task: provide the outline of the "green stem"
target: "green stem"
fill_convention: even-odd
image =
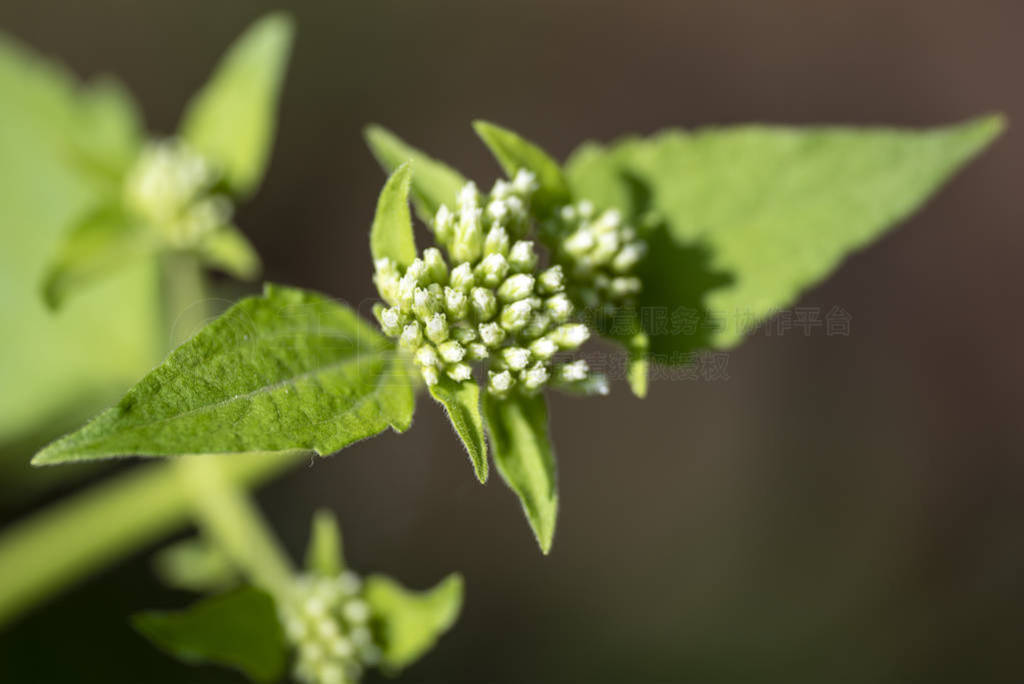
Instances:
[[[292,569],[289,560],[248,494],[225,475],[222,459],[203,454],[184,457],[174,462],[186,490],[191,494],[197,523],[200,528],[252,582],[278,596],[286,592]],[[194,255],[182,253],[169,253],[162,258],[165,316],[169,331],[176,344],[190,338],[205,322],[208,315],[207,294],[202,267]]]

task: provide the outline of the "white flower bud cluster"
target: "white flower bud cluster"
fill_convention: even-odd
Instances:
[[[490,196],[481,196],[471,182],[459,194],[457,212],[452,213],[443,205],[437,213],[434,229],[439,241],[446,246],[455,266],[451,269],[438,248],[429,248],[403,271],[389,258],[376,262],[375,283],[387,306],[379,306],[374,310],[383,330],[413,355],[427,384],[434,385],[444,375],[458,382],[470,380],[473,362],[486,362],[489,392],[503,397],[513,390],[534,393],[552,381],[573,382],[588,374],[585,362],[564,363],[555,355],[577,349],[590,336],[587,326],[572,322],[573,306],[565,291],[565,278],[560,265],[540,271],[533,241],[518,239],[529,231],[528,199],[537,186],[532,174],[520,172],[511,184],[499,180]],[[497,195],[506,209],[493,210]],[[507,206],[510,199],[518,199],[513,209]]]
[[[335,578],[330,578],[302,575],[295,580],[292,602],[281,607],[280,612],[286,636],[296,650],[293,674],[296,680],[305,684],[353,684],[359,680],[364,669],[379,663],[380,653],[370,628],[370,608],[361,596],[361,581],[354,573],[345,572]]]
[[[572,296],[588,308],[611,310],[628,302],[641,291],[642,281],[633,274],[634,268],[647,252],[647,244],[638,238],[633,227],[623,223],[620,212],[610,208],[598,214],[591,202],[584,200],[572,205],[565,205],[543,227],[543,237],[553,252],[555,261],[565,268]]]
[[[180,142],[171,140],[151,143],[143,151],[126,177],[124,191],[126,205],[150,223],[159,232],[160,238],[174,248],[185,249],[195,247],[205,235],[228,224],[233,214],[233,205],[225,195],[212,193],[220,175],[204,158]]]

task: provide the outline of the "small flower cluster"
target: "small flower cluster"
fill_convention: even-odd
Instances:
[[[571,295],[586,308],[611,313],[618,307],[627,303],[641,291],[641,279],[633,275],[634,268],[647,252],[647,244],[638,238],[634,228],[623,223],[620,212],[610,208],[598,214],[591,202],[584,200],[572,205],[563,206],[542,228],[542,236],[552,250],[555,262],[565,267]]]
[[[286,635],[297,651],[293,672],[295,679],[306,684],[352,684],[358,681],[364,669],[379,662],[380,654],[369,625],[370,615],[369,605],[360,597],[361,580],[352,572],[345,572],[335,578],[315,577],[306,575],[298,577],[294,586],[294,600],[280,609]]]
[[[143,151],[127,176],[124,189],[126,205],[157,229],[162,240],[174,248],[185,249],[195,247],[204,236],[228,224],[233,212],[233,205],[225,195],[213,192],[221,175],[201,156],[180,142],[171,140],[150,143]]]
[[[469,182],[459,194],[455,213],[442,205],[436,215],[433,228],[438,242],[445,248],[455,267],[451,268],[439,249],[429,248],[403,271],[389,258],[376,262],[375,283],[388,307],[379,306],[375,312],[383,330],[412,353],[428,385],[437,384],[442,373],[458,383],[472,378],[471,362],[486,361],[488,376],[487,389],[500,397],[516,389],[532,394],[552,382],[572,385],[588,379],[586,361],[562,362],[555,354],[575,350],[590,336],[587,326],[570,321],[575,309],[565,291],[565,275],[558,265],[540,271],[534,242],[522,239],[530,230],[529,198],[536,189],[534,175],[521,171],[511,183],[498,180],[489,195],[483,195]]]

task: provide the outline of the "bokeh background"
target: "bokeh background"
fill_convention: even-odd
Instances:
[[[480,487],[440,410],[423,399],[410,434],[387,434],[291,472],[261,490],[258,499],[293,553],[301,552],[313,507],[327,505],[341,516],[350,563],[425,587],[453,569],[466,573],[468,593],[464,616],[436,650],[406,673],[402,682],[1024,682],[1024,424],[1019,415],[1024,381],[1022,295],[1024,141],[1014,124],[1024,121],[1024,5],[1017,2],[895,2],[881,0],[738,2],[453,2],[376,0],[292,3],[299,29],[272,166],[263,189],[238,218],[265,258],[267,279],[321,290],[356,304],[372,295],[366,234],[382,175],[361,141],[361,127],[378,121],[487,184],[498,171],[468,123],[482,116],[519,130],[562,158],[581,141],[678,125],[743,122],[940,124],[996,109],[1009,114],[1011,130],[901,229],[846,262],[833,279],[802,296],[800,306],[845,308],[852,316],[849,336],[758,335],[730,355],[727,381],[661,381],[642,403],[620,388],[605,400],[552,399],[553,433],[560,457],[561,517],[553,554],[541,558],[513,497],[496,478]],[[81,74],[116,73],[140,99],[151,128],[171,132],[187,96],[204,80],[223,49],[269,3],[3,0],[0,27]],[[223,670],[189,670],[160,655],[131,631],[124,618],[136,609],[184,605],[187,597],[159,588],[143,552],[0,633],[0,680],[7,682],[242,682]],[[53,495],[2,513],[8,520]]]

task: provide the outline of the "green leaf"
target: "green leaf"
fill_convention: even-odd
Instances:
[[[320,509],[314,513],[311,529],[311,535],[306,554],[306,567],[309,572],[325,577],[333,578],[340,574],[345,568],[342,546],[341,533],[335,516],[330,510]]]
[[[218,548],[197,537],[175,543],[157,552],[153,559],[153,570],[162,583],[169,587],[198,593],[217,592],[228,589],[238,583],[239,576],[227,555]]]
[[[209,267],[219,269],[240,280],[255,280],[262,271],[262,263],[257,251],[242,232],[234,226],[223,226],[205,236],[198,246],[198,253],[204,264]]]
[[[500,399],[485,393],[483,403],[485,417],[496,466],[505,481],[518,497],[543,553],[548,554],[553,540],[558,506],[555,459],[549,437],[546,401],[541,393],[532,397],[516,396]]]
[[[638,305],[667,313],[723,318],[726,324],[716,329],[702,326],[692,335],[648,327],[653,354],[665,355],[705,347],[727,348],[736,344],[752,324],[789,305],[806,289],[833,272],[849,253],[864,247],[911,214],[959,168],[986,147],[1005,127],[1001,116],[987,116],[956,125],[927,129],[815,127],[801,128],[753,125],[684,131],[671,129],[648,138],[628,138],[607,147],[587,143],[574,153],[567,166],[573,192],[603,206],[618,205],[638,220],[653,217],[662,224],[648,233],[650,255],[640,269],[645,285]]]
[[[474,380],[457,383],[446,377],[442,377],[439,382],[429,387],[431,395],[444,406],[453,427],[465,446],[477,477],[481,483],[485,483],[488,477],[487,446],[480,409],[479,386]]]
[[[463,580],[459,574],[451,574],[432,589],[421,592],[410,591],[388,577],[375,574],[366,578],[364,596],[370,606],[373,619],[382,647],[382,664],[386,670],[397,671],[416,661],[434,646],[437,641],[456,621],[461,609],[463,597]]]
[[[139,382],[120,402],[77,431],[48,446],[35,457],[33,464],[52,464],[133,455],[152,456],[294,450],[309,450],[325,456],[355,441],[375,435],[390,426],[401,432],[410,425],[413,409],[413,387],[404,360],[383,337],[347,307],[318,294],[297,289],[268,285],[263,296],[244,299],[170,354],[166,361]]]
[[[72,153],[88,170],[97,175],[100,182],[109,184],[109,191],[119,192],[123,177],[135,161],[143,144],[145,133],[142,118],[131,95],[118,80],[108,75],[94,80],[82,92],[78,113],[82,120],[82,133],[76,137],[72,144]]]
[[[132,621],[134,628],[164,652],[188,664],[215,664],[238,669],[256,682],[274,682],[283,675],[287,656],[287,644],[277,616],[274,600],[263,591],[250,587],[244,587],[228,593],[205,599],[182,611],[151,611],[134,615]]]
[[[512,131],[482,120],[473,121],[474,129],[491,151],[508,177],[512,177],[520,169],[529,170],[536,175],[539,187],[532,203],[544,214],[571,201],[571,197],[568,185],[559,164],[537,145],[526,140]]]
[[[649,339],[646,332],[640,331],[627,341],[626,345],[629,356],[627,374],[627,379],[631,389],[637,398],[644,398],[647,393],[649,364],[648,360],[649,348]]]
[[[57,309],[68,295],[78,292],[124,267],[133,265],[155,253],[156,246],[142,226],[122,211],[119,206],[107,206],[85,215],[64,237],[42,283],[45,301],[52,308]]]
[[[364,129],[364,137],[374,156],[385,171],[391,173],[404,163],[411,161],[415,172],[412,179],[412,190],[418,216],[426,223],[431,224],[440,205],[445,204],[450,208],[454,208],[458,192],[467,181],[461,174],[447,165],[432,158],[406,143],[388,130],[378,125],[370,125]]]
[[[258,20],[232,44],[209,80],[188,104],[180,128],[180,135],[196,150],[217,164],[224,173],[228,184],[236,194],[245,195],[251,193],[262,179],[272,146],[276,123],[276,111],[284,74],[289,57],[294,29],[292,20],[284,13],[272,13]]]
[[[370,234],[371,253],[374,260],[389,258],[403,269],[415,260],[417,252],[408,201],[412,170],[409,163],[404,163],[389,177],[380,194]]]
[[[55,316],[48,308],[41,293],[41,282],[70,226],[97,207],[110,203],[111,197],[99,194],[95,180],[86,176],[72,158],[75,142],[90,136],[90,125],[102,125],[102,116],[82,116],[82,90],[73,76],[16,41],[0,33],[0,175],[0,304],[8,321],[16,321],[17,334],[0,335],[0,374],[6,391],[0,394],[0,444],[25,444],[4,449],[3,457],[24,462],[40,444],[88,417],[118,398],[125,388],[155,365],[165,352],[155,265],[151,259],[127,266],[76,297]],[[15,485],[13,473],[4,485]]]

